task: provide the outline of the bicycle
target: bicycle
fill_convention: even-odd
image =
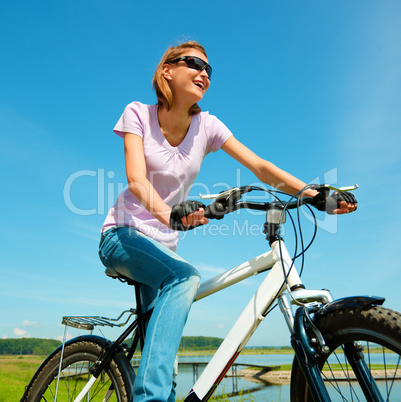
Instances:
[[[209,218],[221,219],[225,214],[244,208],[266,212],[266,222],[263,227],[272,250],[202,283],[195,299],[199,300],[252,276],[268,271],[258,289],[186,397],[185,402],[208,401],[225,375],[258,326],[273,308],[276,299],[288,327],[295,355],[291,372],[291,401],[320,401],[365,399],[369,401],[388,401],[401,396],[401,314],[383,307],[384,298],[371,296],[354,296],[334,300],[329,290],[314,290],[306,289],[294,264],[295,259],[302,258],[302,274],[304,252],[310,247],[316,235],[316,219],[309,205],[326,202],[330,190],[348,191],[358,187],[337,189],[326,185],[309,185],[321,194],[318,202],[316,197],[292,198],[285,202],[278,198],[281,192],[267,190],[252,186],[236,187],[213,196],[202,197],[215,200],[204,210]],[[31,402],[57,400],[69,401],[96,400],[125,402],[132,400],[132,385],[135,379],[135,372],[130,361],[137,347],[142,348],[147,321],[152,313],[139,311],[140,302],[136,291],[137,309],[125,310],[116,321],[101,317],[63,317],[63,324],[79,328],[92,329],[98,325],[121,326],[127,324],[132,316],[137,317],[115,342],[93,335],[80,336],[65,342],[48,357],[36,372],[26,389],[22,400]],[[300,231],[301,252],[291,257],[281,236],[281,228],[286,216],[290,217],[294,229]],[[308,245],[304,246],[299,217],[300,206],[307,207],[315,220],[315,231]],[[274,197],[273,201],[259,202],[241,201],[243,194],[257,190],[265,191]],[[383,357],[380,365],[372,363],[372,355]],[[297,210],[297,225],[289,212],[292,208]],[[123,343],[131,334],[132,343],[129,347]],[[118,277],[123,281],[135,286],[135,282],[123,277]],[[125,315],[129,315],[124,324],[117,323]]]

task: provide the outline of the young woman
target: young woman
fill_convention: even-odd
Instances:
[[[124,139],[126,169],[128,188],[120,194],[115,205],[111,208],[103,226],[99,254],[104,265],[110,270],[139,282],[142,306],[146,311],[152,302],[154,310],[148,325],[144,349],[134,385],[134,401],[174,401],[173,372],[175,358],[188,314],[199,284],[200,276],[196,269],[175,253],[179,232],[170,228],[170,217],[172,206],[186,199],[190,187],[197,175],[204,157],[211,151],[223,150],[253,172],[259,180],[294,195],[305,186],[303,182],[259,157],[237,140],[223,123],[213,116],[201,111],[197,104],[203,97],[209,87],[212,73],[204,47],[195,42],[187,42],[174,47],[170,47],[163,56],[154,75],[153,84],[158,100],[157,105],[147,105],[137,102],[129,103],[113,131]],[[182,226],[196,226],[209,223],[200,207],[182,218]],[[347,213],[356,209],[356,204],[342,201],[335,213]]]

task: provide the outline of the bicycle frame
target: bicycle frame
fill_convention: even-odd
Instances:
[[[282,240],[272,242],[272,250],[261,255],[201,284],[195,300],[199,300],[252,276],[268,270],[270,271],[212,358],[195,384],[185,401],[206,401],[213,393],[227,372],[258,326],[264,318],[272,305],[277,298],[291,334],[293,333],[294,316],[293,315],[289,296],[282,294],[286,288],[286,274],[288,286],[292,289],[298,289],[291,293],[295,300],[310,301],[318,301],[326,304],[334,299],[328,291],[305,290],[301,280]]]

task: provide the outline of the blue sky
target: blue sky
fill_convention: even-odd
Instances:
[[[179,1],[24,1],[3,3],[0,15],[0,73],[1,197],[3,229],[0,233],[1,250],[0,337],[59,337],[64,333],[60,324],[62,315],[90,315],[117,316],[121,310],[132,306],[134,292],[127,286],[105,276],[97,254],[100,227],[120,188],[126,186],[122,140],[111,131],[127,103],[136,100],[154,104],[155,96],[149,83],[159,59],[168,46],[187,39],[199,40],[205,47],[214,72],[211,86],[200,106],[221,119],[241,141],[262,156],[307,182],[328,182],[340,185],[359,184],[357,213],[336,218],[317,213],[321,228],[313,248],[307,253],[304,281],[308,288],[330,288],[335,297],[366,293],[387,297],[386,306],[401,311],[400,279],[401,220],[397,202],[400,197],[401,65],[401,4],[398,0],[368,1],[218,1],[211,3]],[[205,279],[265,252],[269,248],[259,230],[264,218],[243,211],[204,229],[185,234],[178,252],[197,267]],[[259,284],[258,277],[194,304],[184,335],[225,336]],[[255,177],[220,151],[207,157],[192,193],[197,194],[201,188],[219,191],[229,186],[258,183]],[[249,345],[282,345],[290,343],[283,320],[276,311],[261,326]],[[287,225],[289,249],[293,244],[291,230]],[[305,218],[304,231],[310,234],[311,226]],[[104,330],[105,335],[113,339],[116,334]]]

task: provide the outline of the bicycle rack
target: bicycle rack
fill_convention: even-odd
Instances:
[[[121,327],[125,326],[133,315],[136,315],[136,309],[129,309],[131,310],[126,310],[121,313],[120,316],[115,319],[98,316],[64,316],[62,319],[62,325],[63,325],[80,329],[88,330],[92,331],[95,326]],[[119,322],[125,314],[128,314],[126,320],[122,322]]]

